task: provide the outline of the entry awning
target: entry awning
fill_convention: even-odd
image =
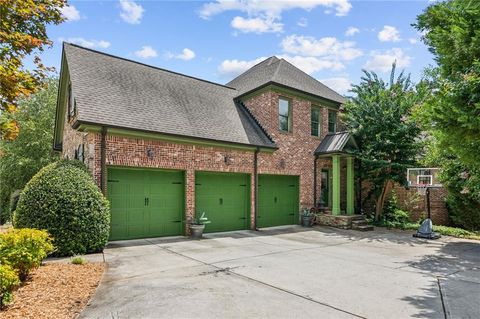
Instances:
[[[350,154],[359,149],[351,133],[345,131],[340,132],[327,134],[324,138],[320,143],[315,152],[315,155],[320,156],[324,155],[341,154]]]

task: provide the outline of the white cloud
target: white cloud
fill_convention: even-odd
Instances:
[[[364,68],[370,71],[389,72],[391,69],[392,63],[396,61],[397,68],[404,68],[409,66],[411,62],[411,57],[405,54],[403,50],[399,48],[394,48],[383,52],[373,51],[370,53],[371,59],[365,63]]]
[[[346,30],[345,35],[348,36],[354,36],[355,34],[360,32],[360,30],[358,28],[354,27],[350,27]]]
[[[307,19],[302,17],[302,18],[299,19],[297,23],[298,26],[303,27],[307,27],[308,25],[308,21]]]
[[[290,54],[296,54],[304,56],[325,57],[334,60],[343,60],[348,61],[354,59],[364,54],[361,50],[355,47],[355,42],[349,41],[345,41],[343,42],[334,37],[327,37],[316,39],[313,37],[305,36],[291,35],[284,38],[281,43],[283,51]]]
[[[378,33],[378,39],[383,42],[397,42],[401,41],[400,34],[400,33],[395,27],[387,25],[385,25],[383,29]]]
[[[120,9],[121,7],[120,17],[126,22],[132,24],[139,24],[143,15],[144,11],[145,11],[143,7],[132,0],[119,0],[120,2]]]
[[[244,33],[257,33],[274,32],[278,32],[282,31],[283,24],[274,21],[273,18],[266,19],[258,18],[245,18],[237,16],[232,20],[231,25],[232,27]]]
[[[419,41],[415,38],[409,38],[409,40],[408,40],[410,44],[415,44]]]
[[[341,62],[334,60],[325,58],[311,57],[299,56],[279,55],[278,57],[286,60],[301,70],[310,75],[316,72],[323,70],[333,70],[338,71],[344,69],[345,66]]]
[[[319,6],[335,9],[336,15],[341,16],[348,14],[352,6],[349,0],[310,0],[306,1],[290,0],[275,1],[241,0],[217,0],[217,1],[204,4],[199,13],[201,17],[207,19],[214,15],[227,11],[232,11],[232,10],[244,12],[250,15],[263,15],[275,17],[279,17],[283,11],[294,9],[301,9],[309,11]]]
[[[135,56],[145,59],[150,58],[157,57],[158,55],[155,49],[154,49],[150,46],[141,46],[143,47],[139,50],[134,52]]]
[[[350,0],[305,0],[301,1],[295,0],[285,0],[279,1],[269,0],[265,1],[251,0],[219,0],[204,4],[199,12],[201,18],[208,19],[215,15],[228,11],[238,11],[244,13],[249,17],[239,21],[237,16],[230,24],[234,25],[234,23],[244,25],[248,22],[252,24],[255,23],[257,27],[253,27],[243,28],[242,32],[253,32],[260,33],[262,29],[269,30],[264,32],[281,32],[283,26],[279,21],[281,20],[282,12],[294,9],[301,9],[309,11],[319,6],[321,6],[335,10],[337,16],[346,16],[352,7]],[[264,26],[258,27],[261,22],[260,20],[269,24],[269,29]],[[255,31],[245,31],[252,28]]]
[[[266,57],[261,57],[256,59],[248,61],[244,61],[235,59],[229,60],[225,60],[219,65],[218,70],[221,75],[227,77],[234,77],[242,73],[250,68],[256,64],[266,59]]]
[[[80,12],[72,5],[67,5],[59,9],[63,17],[69,22],[77,21],[81,19],[80,14]]]
[[[109,47],[110,47],[111,43],[107,41],[103,40],[88,40],[84,38],[80,37],[72,37],[68,38],[59,38],[58,40],[61,42],[67,42],[77,44],[84,47],[89,48],[95,49],[96,48],[101,48],[105,49]]]
[[[343,69],[345,67],[341,62],[316,57],[312,57],[284,55],[277,55],[278,58],[283,58],[303,71],[308,74],[310,74],[326,69],[338,71]],[[239,60],[235,59],[231,60],[224,60],[218,68],[219,73],[226,78],[234,77],[242,73],[262,61],[266,59],[266,56],[251,60]]]
[[[321,82],[330,88],[341,94],[346,94],[351,89],[352,85],[350,80],[346,77],[333,77],[331,78],[319,79],[320,83]]]
[[[166,57],[169,59],[178,59],[186,61],[194,59],[196,55],[194,51],[188,48],[184,48],[181,53],[177,54],[176,54],[169,52],[166,53]]]

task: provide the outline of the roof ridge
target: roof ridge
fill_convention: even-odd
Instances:
[[[259,121],[253,114],[248,107],[246,107],[244,103],[242,101],[238,100],[235,101],[235,102],[240,104],[243,110],[245,110],[248,114],[253,120],[257,125],[259,128],[265,135],[273,144],[276,144],[272,137],[270,135],[264,128]]]
[[[273,74],[272,80],[275,80],[278,73],[282,64],[282,61],[284,61],[283,57],[282,59],[280,59],[276,70],[275,71],[274,76]]]
[[[282,60],[280,59],[274,55],[273,55],[257,63],[242,73],[238,75],[227,83],[227,84],[232,82],[237,79],[246,75],[250,73],[254,70],[256,69],[262,64],[274,58],[277,60],[272,63],[271,63],[267,65],[271,65],[280,61]]]
[[[210,81],[196,77],[184,74],[166,69],[159,67],[147,64],[137,61],[125,58],[100,51],[89,48],[83,47],[79,45],[72,43],[64,41],[62,44],[63,48],[66,44],[81,49],[106,56],[116,59],[122,60],[128,62],[134,63],[143,66],[151,68],[173,74],[188,78],[199,81],[215,85],[234,90],[236,90],[235,88],[222,84]]]

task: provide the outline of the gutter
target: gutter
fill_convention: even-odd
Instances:
[[[184,135],[154,131],[127,127],[112,125],[98,123],[86,121],[77,120],[72,124],[72,128],[77,129],[82,125],[88,125],[100,127],[105,128],[125,130],[144,133],[162,135],[174,138],[183,138],[202,141],[208,142],[212,142],[221,143],[228,145],[236,145],[244,147],[269,149],[274,150],[278,150],[278,146],[260,145],[235,142],[214,139]]]
[[[253,194],[254,200],[254,224],[253,226],[254,230],[258,230],[257,226],[257,222],[258,202],[258,154],[260,150],[258,146],[254,153],[254,170],[253,174],[254,182],[254,196]]]

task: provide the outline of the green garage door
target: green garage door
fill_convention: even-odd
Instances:
[[[235,230],[248,229],[249,225],[250,207],[250,180],[249,175],[245,174],[223,173],[197,172],[195,179],[195,205],[197,214],[205,212],[211,223],[206,225],[205,232],[215,232]]]
[[[178,235],[182,234],[184,210],[184,172],[150,169],[108,168],[108,197],[111,207],[111,221],[110,240],[141,238]]]
[[[299,200],[299,180],[298,176],[270,175],[259,175],[258,190],[258,201],[257,228],[284,225],[298,224]]]

